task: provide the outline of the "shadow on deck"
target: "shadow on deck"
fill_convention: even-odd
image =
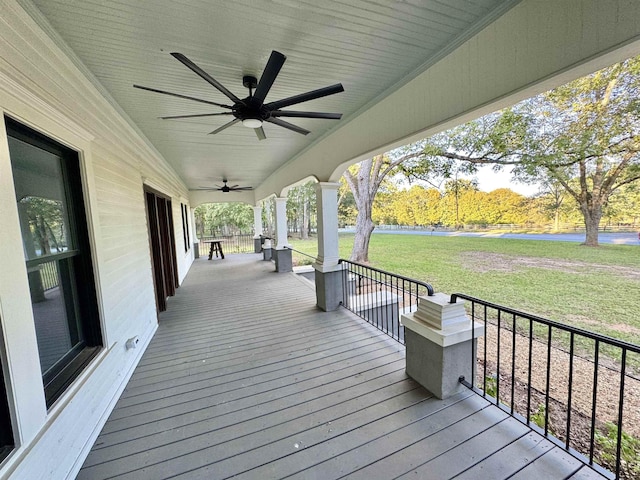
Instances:
[[[404,348],[344,309],[324,314],[315,307],[315,294],[310,283],[294,274],[274,274],[272,263],[261,261],[260,255],[230,255],[223,261],[196,260],[182,287],[168,303],[168,311],[160,316],[160,327],[77,477],[91,480],[111,478],[152,479],[294,478],[311,479],[363,478],[368,480],[406,477],[427,479],[572,478],[603,478],[474,393],[466,391],[445,401],[434,399],[405,374]]]

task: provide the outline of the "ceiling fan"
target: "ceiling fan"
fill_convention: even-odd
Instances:
[[[171,55],[222,93],[232,101],[234,105],[227,105],[166,91],[138,85],[132,85],[136,88],[217,106],[231,111],[214,113],[159,117],[163,119],[178,119],[217,116],[233,116],[232,120],[213,131],[209,134],[216,134],[241,121],[243,126],[254,129],[259,140],[265,140],[266,136],[262,126],[265,121],[307,136],[310,131],[280,119],[283,118],[297,118],[340,119],[343,114],[337,113],[280,110],[283,108],[307,101],[342,92],[344,88],[340,83],[268,103],[263,103],[286,59],[285,55],[274,50],[271,54],[266,66],[259,81],[254,76],[248,75],[243,76],[243,85],[249,89],[249,95],[242,99],[238,97],[181,53],[173,52]]]
[[[249,186],[244,186],[242,187],[238,185],[228,186],[228,179],[223,179],[223,186],[216,185],[217,188],[211,187],[201,187],[194,189],[190,189],[193,191],[220,191],[224,193],[228,193],[234,191],[242,191],[253,190],[253,187]]]

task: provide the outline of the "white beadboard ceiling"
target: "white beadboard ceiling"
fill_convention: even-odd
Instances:
[[[230,183],[258,187],[268,176],[331,130],[392,91],[396,85],[406,82],[517,3],[512,0],[108,0],[32,0],[54,29],[182,178],[190,189],[219,184],[224,176]],[[240,98],[249,94],[242,84],[242,75],[251,74],[259,78],[272,50],[278,50],[288,57],[265,101],[272,101],[337,83],[343,83],[346,92],[292,106],[287,109],[344,113],[343,120],[285,119],[310,131],[307,137],[266,122],[264,126],[267,139],[259,142],[253,130],[237,124],[216,135],[208,134],[228,121],[228,116],[177,120],[160,120],[160,116],[218,112],[221,108],[132,88],[137,84],[226,104],[230,102],[225,96],[171,56],[169,52],[181,52]]]

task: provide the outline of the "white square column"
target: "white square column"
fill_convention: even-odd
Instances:
[[[337,309],[343,300],[343,275],[342,268],[339,264],[338,208],[337,203],[337,194],[340,183],[320,182],[315,185],[317,212],[318,246],[318,255],[314,264],[317,306],[324,311],[329,311]]]
[[[272,251],[273,257],[275,261],[277,272],[292,272],[292,257],[288,242],[287,235],[288,231],[287,226],[287,221],[286,210],[287,198],[276,197],[275,200],[276,245],[275,251]]]
[[[338,217],[337,194],[340,183],[320,182],[315,185],[316,196],[317,214],[318,246],[318,254],[314,267],[320,272],[335,271],[338,265],[339,257]]]
[[[262,206],[258,205],[253,207],[254,215],[254,252],[259,254],[262,250],[262,236],[263,232],[262,215]]]
[[[197,232],[196,223],[195,208],[189,208],[189,221],[192,234],[192,238],[194,258],[199,258],[199,240]]]
[[[276,249],[281,250],[289,246],[287,238],[288,231],[287,226],[287,221],[286,210],[287,198],[278,197],[274,199],[275,205]]]

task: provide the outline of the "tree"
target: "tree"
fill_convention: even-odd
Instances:
[[[378,155],[350,167],[343,175],[352,192],[358,212],[356,218],[356,228],[353,247],[350,260],[357,262],[368,262],[368,252],[370,237],[375,227],[372,217],[373,201],[384,179],[390,174],[397,171],[399,165],[411,159],[415,159],[422,155],[421,151],[413,150],[398,149],[387,154]]]
[[[287,213],[289,217],[290,223],[294,231],[300,231],[300,239],[308,239],[310,229],[311,229],[312,218],[315,218],[316,212],[316,197],[314,187],[315,181],[309,181],[303,185],[290,189],[287,198]]]
[[[526,222],[527,218],[525,197],[507,188],[500,188],[485,194],[485,200],[482,204],[482,208],[486,223],[491,224],[520,224]]]
[[[424,145],[426,170],[436,170],[452,160],[461,160],[467,163],[469,171],[473,171],[477,165],[492,164],[497,168],[512,164],[514,176],[523,181],[535,181],[541,178],[549,178],[561,185],[565,192],[576,201],[580,209],[586,229],[585,245],[598,246],[598,227],[605,207],[611,195],[623,186],[640,179],[640,56],[617,64],[496,113],[491,114],[429,139]]]
[[[26,214],[29,221],[29,226],[33,237],[34,243],[33,247],[40,251],[40,255],[52,254],[51,243],[55,247],[57,252],[61,252],[66,245],[66,237],[65,216],[63,212],[63,206],[62,202],[40,197],[28,196],[19,201],[26,206]]]
[[[194,214],[199,236],[213,235],[218,234],[233,234],[248,230],[253,224],[253,211],[252,207],[246,204],[238,202],[230,203],[213,203],[200,205],[194,209]]]
[[[448,180],[445,184],[445,211],[448,218],[446,224],[453,225],[458,229],[463,223],[460,215],[460,198],[462,194],[471,191],[478,191],[477,181],[465,179],[457,179],[457,172],[454,180]],[[450,217],[452,213],[454,217]],[[446,201],[450,199],[453,201]]]

